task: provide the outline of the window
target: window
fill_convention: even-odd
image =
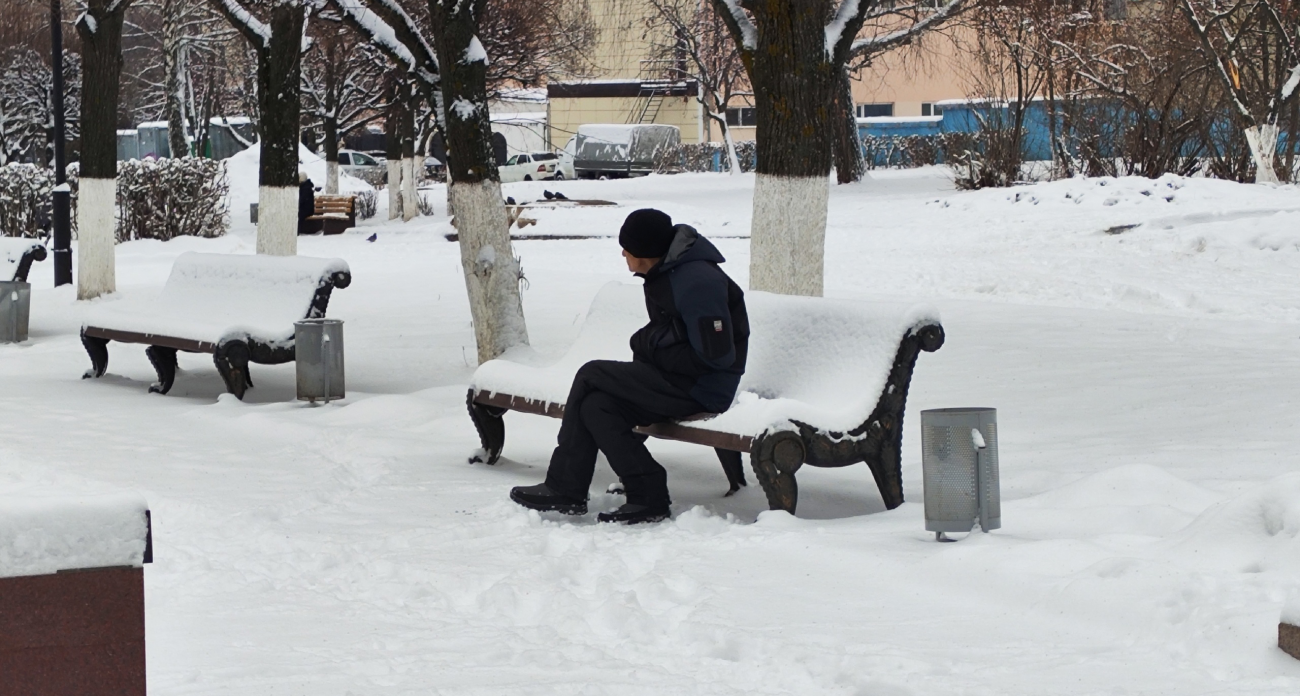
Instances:
[[[338,157],[338,161],[340,165],[344,165],[346,166],[351,164],[350,157],[349,153],[339,153]]]
[[[518,159],[516,163],[521,164],[529,163],[531,161],[528,155],[522,154],[518,155]]]
[[[557,159],[556,155],[552,153],[536,153],[532,155],[532,161],[537,162],[548,161]]]
[[[870,103],[868,104],[858,104],[855,109],[857,118],[878,117],[890,117],[894,115],[894,103]]]
[[[752,107],[734,107],[726,109],[726,121],[729,126],[738,126],[743,127],[752,126],[756,126],[756,108]]]
[[[922,103],[921,108],[921,116],[942,116],[942,108],[930,103]]]
[[[356,153],[352,157],[354,165],[365,166],[376,166],[377,162],[372,158],[367,155]]]
[[[505,162],[505,166],[511,166],[517,164],[519,156],[517,155],[511,157]]]

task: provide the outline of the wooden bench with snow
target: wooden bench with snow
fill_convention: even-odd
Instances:
[[[332,290],[350,286],[350,269],[344,260],[296,256],[236,255],[187,252],[178,257],[161,292],[156,297],[102,302],[93,306],[83,323],[81,339],[93,365],[83,378],[102,377],[108,366],[108,341],[146,344],[146,353],[159,378],[148,391],[165,395],[173,385],[177,366],[176,351],[211,354],[228,391],[241,399],[252,385],[247,364],[280,364],[295,361],[295,321],[325,317]]]
[[[900,455],[906,400],[916,359],[921,351],[934,352],[942,346],[945,334],[935,311],[873,303],[750,292],[745,294],[751,330],[746,370],[731,408],[722,414],[699,414],[688,419],[636,429],[644,435],[714,447],[730,482],[729,495],[744,485],[741,453],[749,453],[751,466],[772,508],[795,512],[798,494],[795,475],[801,466],[842,467],[864,461],[870,468],[886,508],[893,509],[903,502]],[[467,404],[484,449],[476,458],[491,464],[498,461],[505,443],[504,413],[509,410],[561,418],[574,374],[585,362],[598,359],[630,361],[629,337],[647,321],[641,285],[610,283],[595,298],[575,343],[562,358],[550,365],[529,364],[533,354],[523,351],[481,364],[472,377]]]
[[[20,238],[0,237],[0,281],[9,281],[26,282],[31,265],[35,261],[44,261],[47,257],[47,251],[44,245],[38,240],[26,238]]]
[[[356,226],[355,196],[351,195],[317,194],[314,198],[314,214],[306,219],[308,223],[305,227],[304,233],[313,233],[322,232],[326,235],[340,234],[348,229]]]

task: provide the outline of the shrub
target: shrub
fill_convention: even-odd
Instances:
[[[46,235],[50,227],[50,204],[54,180],[53,171],[31,164],[18,164],[14,163],[0,167],[0,236],[36,238]]]
[[[700,144],[683,144],[660,153],[655,162],[655,172],[660,173],[701,172],[717,171],[713,166],[716,159],[722,171],[728,171],[729,164],[725,144],[721,143],[702,143]],[[742,172],[752,172],[756,163],[756,141],[740,141],[735,145]]]
[[[363,220],[373,218],[377,212],[377,193],[373,190],[355,192],[355,211],[358,219]]]
[[[228,185],[224,162],[209,159],[187,158],[119,162],[117,192],[118,216],[117,238],[119,242],[135,239],[169,240],[178,236],[219,237],[226,233],[229,222],[227,204]]]

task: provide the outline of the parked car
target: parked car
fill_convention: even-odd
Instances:
[[[569,178],[571,174],[566,174],[560,164],[560,158],[556,153],[541,152],[537,153],[523,153],[512,156],[499,168],[500,181],[504,183],[523,181],[559,179]]]
[[[365,179],[369,176],[386,172],[386,164],[382,159],[378,159],[368,154],[352,150],[343,149],[339,151],[338,159],[341,170],[345,173]]]
[[[680,144],[680,131],[676,126],[656,124],[586,124],[579,127],[575,140],[574,170],[577,178],[603,178],[643,176],[653,171],[656,158],[663,152]]]

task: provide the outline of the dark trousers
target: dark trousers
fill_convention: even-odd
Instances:
[[[611,467],[623,483],[628,503],[655,506],[666,506],[670,503],[665,470],[653,458],[644,444],[646,437],[633,432],[633,428],[685,417],[705,411],[704,407],[679,388],[668,382],[657,368],[641,362],[592,361],[579,368],[572,385],[558,437],[558,445],[552,456],[545,484],[557,493],[585,499],[592,480],[598,450],[604,452]]]

